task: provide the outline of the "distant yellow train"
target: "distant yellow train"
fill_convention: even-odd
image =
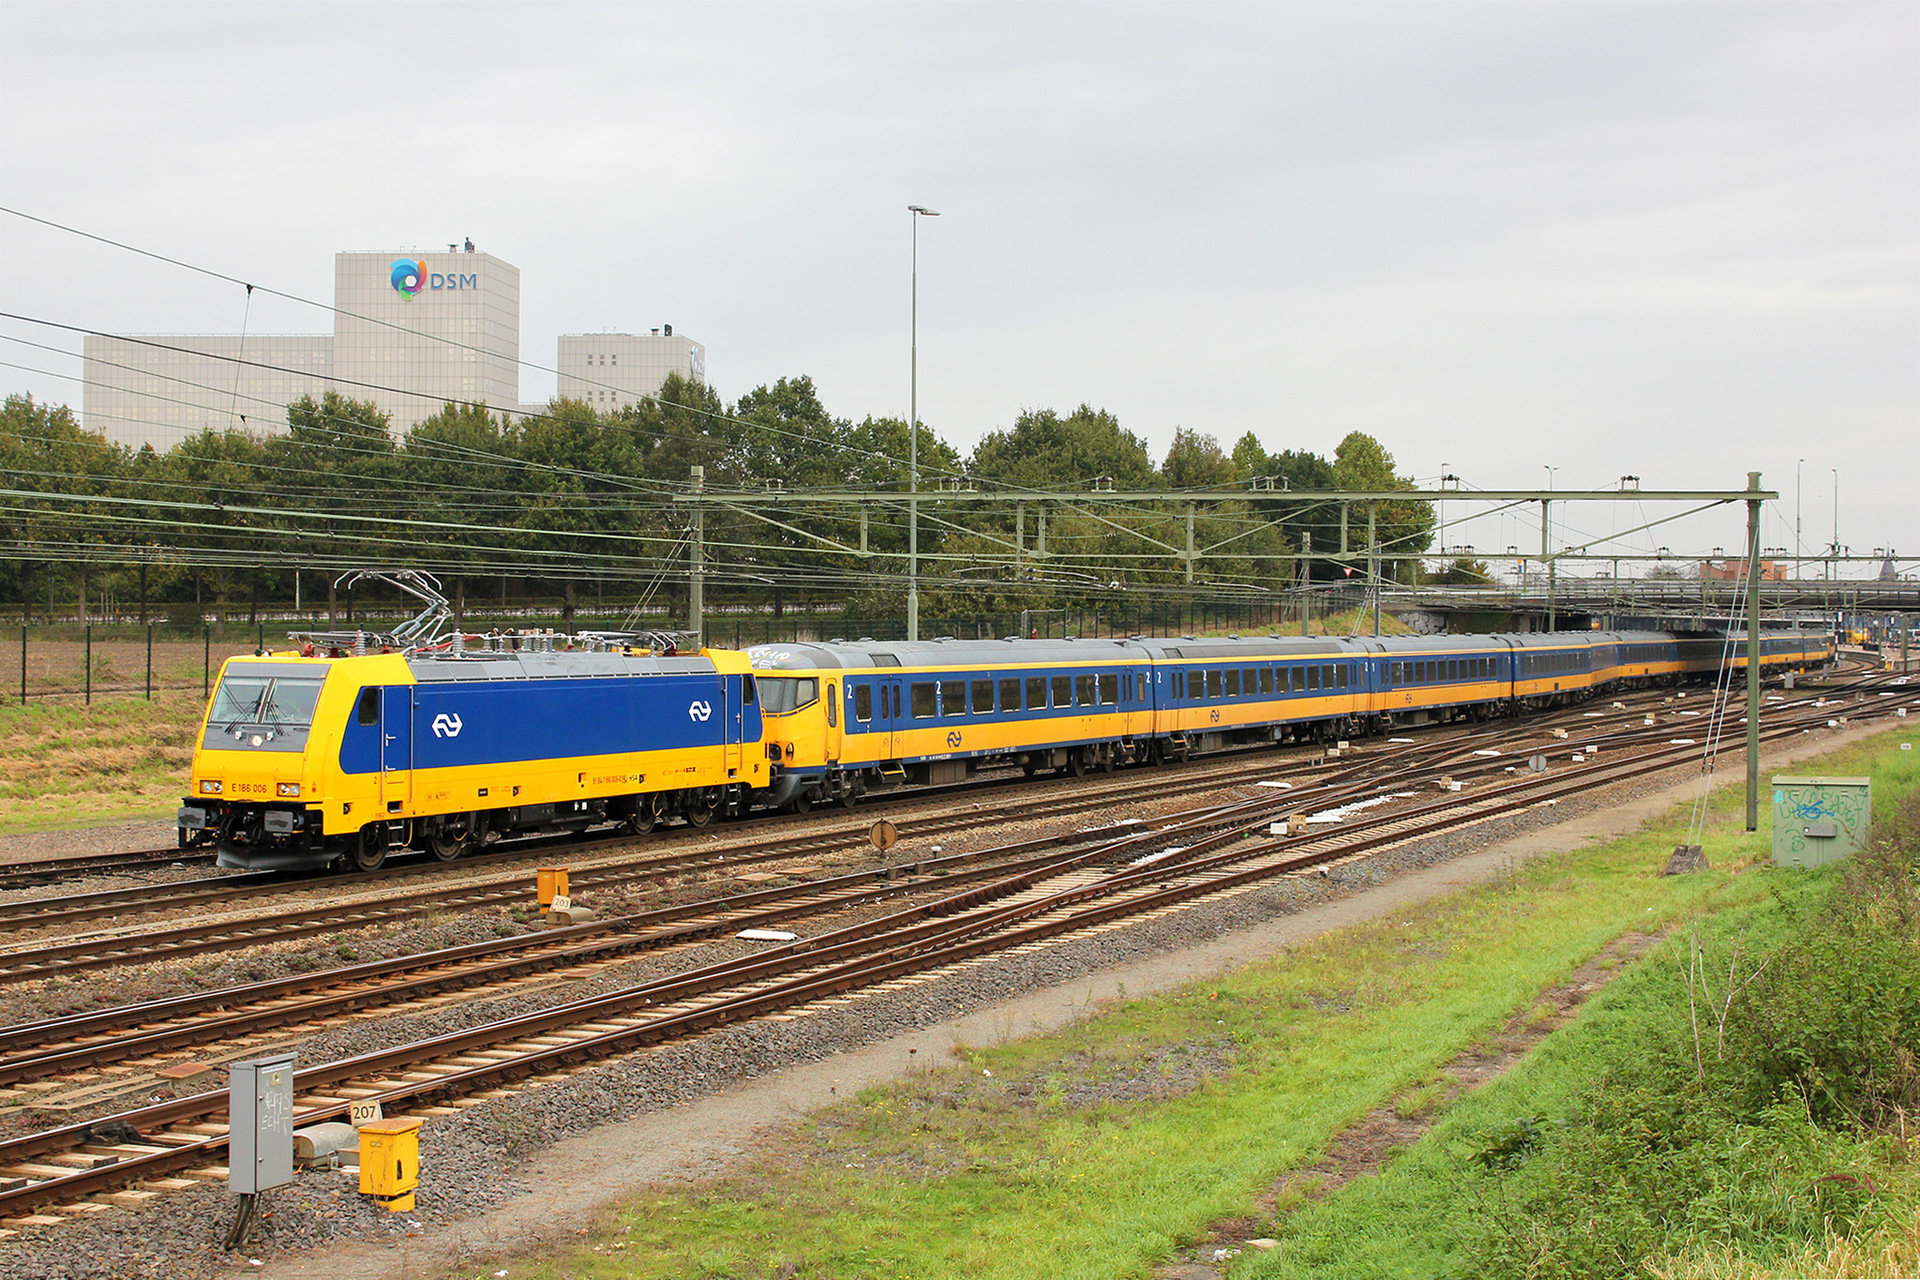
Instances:
[[[768,805],[848,803],[877,786],[958,782],[989,761],[1079,773],[1257,743],[1358,736],[1400,727],[1563,703],[1604,690],[1673,683],[1746,667],[1745,646],[1739,640],[1649,632],[1569,632],[1372,639],[1254,638],[792,643],[748,649],[759,683],[768,756],[774,761]],[[1763,637],[1762,669],[1802,669],[1832,660],[1832,635],[1794,632]]]

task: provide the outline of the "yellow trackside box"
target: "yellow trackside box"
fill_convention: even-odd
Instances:
[[[360,1158],[360,1194],[371,1196],[391,1212],[410,1212],[414,1209],[419,1170],[418,1158],[420,1118],[395,1118],[372,1121],[359,1128]]]
[[[536,896],[538,905],[543,909],[549,908],[556,897],[565,897],[569,895],[569,869],[564,867],[541,867],[536,869]]]

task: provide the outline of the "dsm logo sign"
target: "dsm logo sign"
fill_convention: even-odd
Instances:
[[[393,289],[410,300],[424,289],[437,291],[479,289],[478,273],[427,272],[417,260],[402,258],[394,261],[390,268],[390,281]]]

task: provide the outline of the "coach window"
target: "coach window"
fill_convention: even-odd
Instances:
[[[1045,677],[1028,677],[1025,682],[1026,686],[1026,706],[1028,710],[1042,710],[1048,708],[1047,681]]]
[[[1116,705],[1118,701],[1118,677],[1110,672],[1098,676],[1099,694],[1099,702],[1103,705]]]
[[[1076,695],[1076,703],[1081,706],[1091,706],[1096,704],[1095,676],[1088,674],[1075,677]]]
[[[964,681],[953,680],[939,682],[940,696],[940,712],[943,717],[957,716],[966,714],[966,685]]]
[[[999,682],[999,696],[1000,710],[1004,712],[1018,712],[1021,708],[1021,681],[1016,678],[1002,678]]]
[[[911,687],[912,714],[915,719],[932,718],[937,714],[936,687],[932,682],[914,682]]]
[[[1061,675],[1052,677],[1052,705],[1057,708],[1067,708],[1073,705],[1072,677]]]
[[[838,727],[838,720],[837,691],[833,682],[829,681],[826,686],[826,700],[827,723],[829,727]]]
[[[1262,666],[1259,670],[1259,693],[1268,694],[1273,691],[1272,680],[1272,668]]]
[[[1241,692],[1241,671],[1237,668],[1230,668],[1225,671],[1224,693],[1226,697],[1238,697]]]
[[[1143,702],[1147,699],[1147,681],[1144,673],[1136,673],[1136,700]]]
[[[1349,670],[1347,664],[1342,663],[1335,668],[1338,688],[1344,689],[1349,686]]]
[[[851,691],[854,717],[859,722],[870,722],[872,718],[872,690],[870,686],[863,684],[852,687]]]
[[[990,714],[995,710],[994,697],[994,681],[990,679],[973,680],[971,692],[973,714]]]
[[[356,720],[359,725],[376,725],[379,720],[379,689],[375,687],[364,688],[357,703]]]

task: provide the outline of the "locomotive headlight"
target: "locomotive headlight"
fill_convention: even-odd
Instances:
[[[298,797],[301,793],[301,784],[297,782],[282,782],[275,785],[277,794],[281,797]]]
[[[261,746],[265,739],[259,734],[253,734],[250,739],[250,744],[255,747]]]
[[[202,794],[220,794],[222,791],[222,783],[217,780],[203,780],[200,784],[200,790]]]

